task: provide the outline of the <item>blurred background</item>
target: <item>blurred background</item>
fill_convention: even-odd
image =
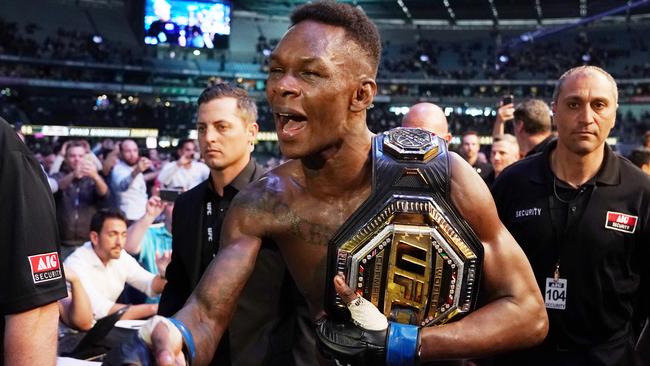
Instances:
[[[0,115],[20,130],[34,151],[44,154],[57,149],[65,139],[80,138],[95,144],[105,139],[135,138],[141,148],[156,149],[163,153],[174,150],[180,140],[195,137],[196,97],[211,80],[225,80],[244,86],[259,102],[261,135],[254,155],[263,163],[279,159],[272,119],[264,95],[268,56],[289,25],[288,14],[305,1],[233,0],[5,0],[0,3]],[[550,102],[554,82],[568,68],[584,64],[602,66],[616,78],[620,89],[619,116],[609,142],[624,155],[640,143],[643,133],[650,128],[650,2],[625,0],[359,0],[347,2],[363,9],[379,26],[384,47],[378,78],[379,92],[367,121],[375,133],[397,126],[410,105],[427,100],[443,107],[456,145],[463,131],[476,130],[488,148],[496,109],[502,96],[512,94],[516,103],[532,96]]]

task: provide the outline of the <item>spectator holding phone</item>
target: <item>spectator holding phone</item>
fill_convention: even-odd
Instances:
[[[74,140],[65,143],[65,159],[64,170],[54,174],[53,177],[57,182],[60,190],[54,195],[57,209],[57,219],[62,245],[61,250],[63,260],[73,251],[87,240],[89,233],[90,219],[101,205],[108,194],[108,186],[98,172],[94,159],[86,150],[87,145],[86,141]]]
[[[111,188],[117,199],[118,207],[125,213],[127,220],[132,221],[140,219],[145,214],[147,199],[147,189],[143,172],[150,168],[151,162],[148,158],[139,156],[138,146],[134,140],[126,139],[120,145],[120,158],[111,171]]]
[[[207,179],[211,171],[206,164],[195,160],[197,154],[196,145],[193,140],[188,139],[181,142],[177,151],[178,155],[178,160],[165,165],[157,177],[163,188],[168,187],[181,187],[185,190],[189,190]]]
[[[523,157],[532,155],[541,151],[555,138],[552,133],[551,120],[551,112],[549,107],[543,100],[537,99],[530,99],[518,104],[515,108],[514,103],[504,104],[504,100],[506,101],[513,100],[504,98],[497,112],[497,116],[493,128],[493,138],[503,135],[505,130],[505,123],[510,120],[513,120],[514,134],[517,140],[519,146],[520,154]]]
[[[124,249],[130,254],[134,256],[143,267],[148,271],[155,274],[161,274],[164,278],[166,273],[160,273],[156,264],[162,256],[167,262],[171,260],[172,236],[172,213],[174,205],[174,201],[163,201],[160,197],[152,196],[147,202],[146,211],[143,217],[131,225],[128,230]],[[159,302],[160,296],[147,297],[146,303],[155,303]],[[163,223],[154,224],[155,219],[164,213]]]

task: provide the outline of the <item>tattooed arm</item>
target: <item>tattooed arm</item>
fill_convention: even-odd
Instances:
[[[237,195],[230,207],[223,224],[221,238],[221,248],[204,274],[198,285],[184,306],[174,317],[183,322],[192,334],[196,345],[196,354],[195,365],[202,365],[210,362],[223,333],[227,327],[236,308],[238,298],[253,270],[260,247],[265,225],[265,216],[262,207],[264,202],[261,184],[256,183]],[[180,348],[177,344],[172,344],[167,337],[166,330],[158,326],[152,336],[154,354],[159,364],[166,365],[173,358],[178,359]]]

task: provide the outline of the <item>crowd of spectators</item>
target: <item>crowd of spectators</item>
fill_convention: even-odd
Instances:
[[[139,58],[135,56],[135,52],[129,48],[123,45],[90,33],[77,30],[71,30],[60,27],[55,32],[44,37],[43,29],[38,25],[33,23],[21,24],[14,22],[10,22],[0,18],[0,54],[30,57],[43,59],[89,61],[108,63],[134,64],[139,62]]]
[[[165,100],[158,97],[142,97],[121,95],[85,96],[75,94],[68,96],[57,95],[33,97],[23,97],[17,93],[10,96],[0,95],[0,112],[10,123],[29,124],[73,125],[80,126],[156,128],[161,136],[187,137],[189,130],[194,128],[196,107],[193,100],[186,98],[179,100]],[[468,115],[462,105],[446,105],[454,108],[447,115],[450,132],[457,136],[468,130],[473,130],[482,135],[490,135],[495,115]],[[634,114],[629,111],[623,114],[619,112],[618,121],[612,133],[622,142],[630,142],[637,141],[647,129],[647,125],[650,120],[650,110]],[[396,114],[392,107],[402,104],[376,102],[368,114],[368,123],[372,132],[380,132],[399,126],[402,114]],[[258,101],[258,121],[261,131],[274,131],[275,127],[271,111],[266,101]]]
[[[647,60],[649,50],[643,29],[628,28],[605,34],[601,32],[591,35],[586,31],[567,31],[568,34],[553,34],[537,40],[533,38],[527,42],[520,41],[516,35],[502,35],[497,32],[492,32],[481,40],[452,41],[421,39],[415,42],[394,44],[390,42],[385,42],[382,63],[379,71],[380,77],[392,77],[403,74],[414,74],[428,78],[456,79],[460,80],[483,79],[555,79],[565,70],[572,67],[587,64],[604,67],[611,71],[615,78],[641,78],[650,76],[650,64]],[[630,65],[629,60],[638,61]],[[444,59],[454,61],[444,63]]]

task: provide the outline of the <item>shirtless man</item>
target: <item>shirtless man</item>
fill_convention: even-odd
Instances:
[[[270,237],[278,244],[293,278],[307,300],[314,319],[322,318],[326,280],[326,261],[328,240],[371,193],[371,169],[370,152],[372,135],[366,124],[366,112],[377,91],[376,77],[381,45],[377,29],[361,11],[349,5],[332,2],[315,2],[296,9],[291,18],[293,25],[284,36],[271,56],[266,98],[273,110],[282,153],[291,160],[250,185],[234,199],[224,222],[221,248],[188,302],[174,317],[175,327],[165,320],[154,325],[150,343],[156,360],[161,365],[183,364],[194,348],[193,365],[200,365],[210,360],[213,352],[234,311],[238,296],[252,271],[262,238]],[[421,361],[441,359],[479,357],[539,343],[546,334],[547,320],[540,292],[524,254],[499,220],[489,191],[481,179],[461,157],[450,153],[452,202],[474,230],[484,245],[483,306],[459,321],[438,327],[421,328]],[[345,299],[351,290],[337,281],[338,289]],[[196,347],[189,346],[190,338]]]

